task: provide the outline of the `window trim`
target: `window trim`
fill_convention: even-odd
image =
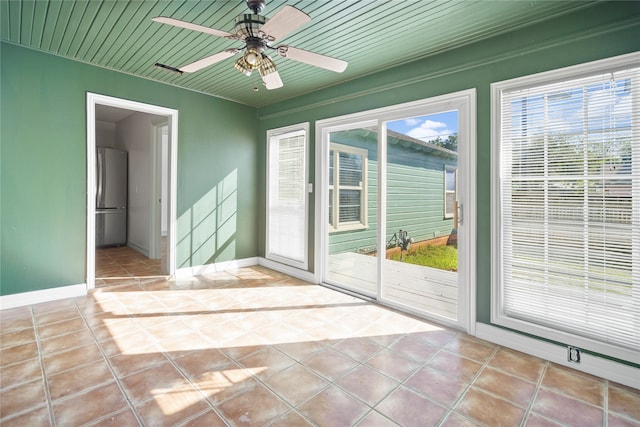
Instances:
[[[349,146],[331,142],[329,148],[329,152],[333,151],[334,160],[334,177],[333,179],[334,185],[328,185],[328,189],[333,191],[333,204],[332,215],[334,219],[334,225],[330,222],[328,225],[330,233],[348,231],[363,230],[368,228],[368,150],[363,148]],[[360,186],[340,186],[339,182],[339,153],[348,153],[362,156],[363,160],[362,165],[362,180]],[[339,222],[339,192],[342,188],[350,190],[357,190],[361,191],[360,200],[360,221]],[[336,163],[338,167],[335,167]]]
[[[273,129],[267,130],[266,137],[266,144],[265,167],[266,176],[265,183],[265,258],[279,263],[304,270],[308,270],[309,248],[309,178],[309,131],[310,125],[308,121],[304,123]],[[271,248],[270,235],[268,227],[270,219],[269,200],[270,194],[269,190],[270,186],[270,159],[269,155],[271,146],[271,140],[276,137],[291,136],[297,133],[304,134],[304,172],[305,194],[303,245],[303,259],[299,260],[272,253]]]
[[[623,55],[513,79],[491,84],[491,205],[492,209],[491,220],[492,225],[491,240],[492,265],[491,272],[491,323],[508,328],[561,343],[565,343],[585,348],[596,352],[640,364],[640,357],[636,351],[628,348],[545,326],[510,317],[503,312],[502,265],[502,228],[500,188],[501,114],[502,92],[539,86],[587,77],[594,74],[614,72],[638,66],[640,62],[640,51]]]

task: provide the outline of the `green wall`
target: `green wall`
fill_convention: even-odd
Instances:
[[[311,179],[314,179],[315,121],[322,119],[378,108],[473,88],[477,91],[477,321],[490,323],[491,228],[490,171],[490,83],[636,51],[640,48],[640,2],[602,2],[579,12],[565,15],[509,33],[421,60],[284,102],[259,109],[261,140],[269,129],[307,121],[311,123]],[[310,223],[310,238],[309,258],[314,260],[313,218]],[[264,170],[265,152],[261,149],[259,165]],[[259,217],[264,218],[264,199],[258,205],[261,210]],[[264,236],[264,223],[260,222],[258,237]],[[264,254],[264,240],[260,244],[260,254]],[[312,197],[311,212],[314,204]]]
[[[253,125],[256,113],[254,108],[4,43],[1,48],[1,117],[0,126],[1,229],[0,294],[4,295],[83,283],[86,279],[86,94],[90,92],[172,108],[179,110],[177,207],[178,225],[177,268],[256,256],[257,200],[257,154],[257,126]]]

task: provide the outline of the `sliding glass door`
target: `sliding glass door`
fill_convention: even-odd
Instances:
[[[410,307],[418,311],[437,315],[454,321],[458,319],[457,301],[458,297],[457,194],[456,178],[458,167],[457,141],[458,137],[458,110],[454,110],[384,122],[386,129],[386,254],[384,263],[382,292],[385,299]]]
[[[377,182],[378,178],[377,157],[378,138],[375,126],[357,126],[333,131],[327,135],[326,154],[326,163],[328,167],[326,179],[327,207],[327,260],[326,281],[369,296],[377,296],[377,257],[376,253],[377,227]]]
[[[450,98],[441,98],[319,122],[316,131],[322,138],[317,169],[321,192],[319,196],[322,245],[319,263],[323,282],[374,298],[382,302],[449,324],[467,329],[471,281],[475,279],[470,251],[473,245],[471,227],[462,220],[462,212],[470,200],[469,182],[474,173],[468,168],[472,143],[471,108],[476,92],[466,91]]]

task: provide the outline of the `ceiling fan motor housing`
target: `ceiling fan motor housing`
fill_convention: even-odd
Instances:
[[[256,14],[242,14],[235,18],[235,29],[236,33],[240,38],[245,39],[243,38],[259,37],[259,32],[262,27],[267,21],[267,20],[264,16]]]

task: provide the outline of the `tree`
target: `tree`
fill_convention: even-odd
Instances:
[[[444,141],[439,135],[436,139],[428,141],[428,143],[447,149],[453,151],[457,152],[458,148],[458,137],[457,133],[449,135]]]

